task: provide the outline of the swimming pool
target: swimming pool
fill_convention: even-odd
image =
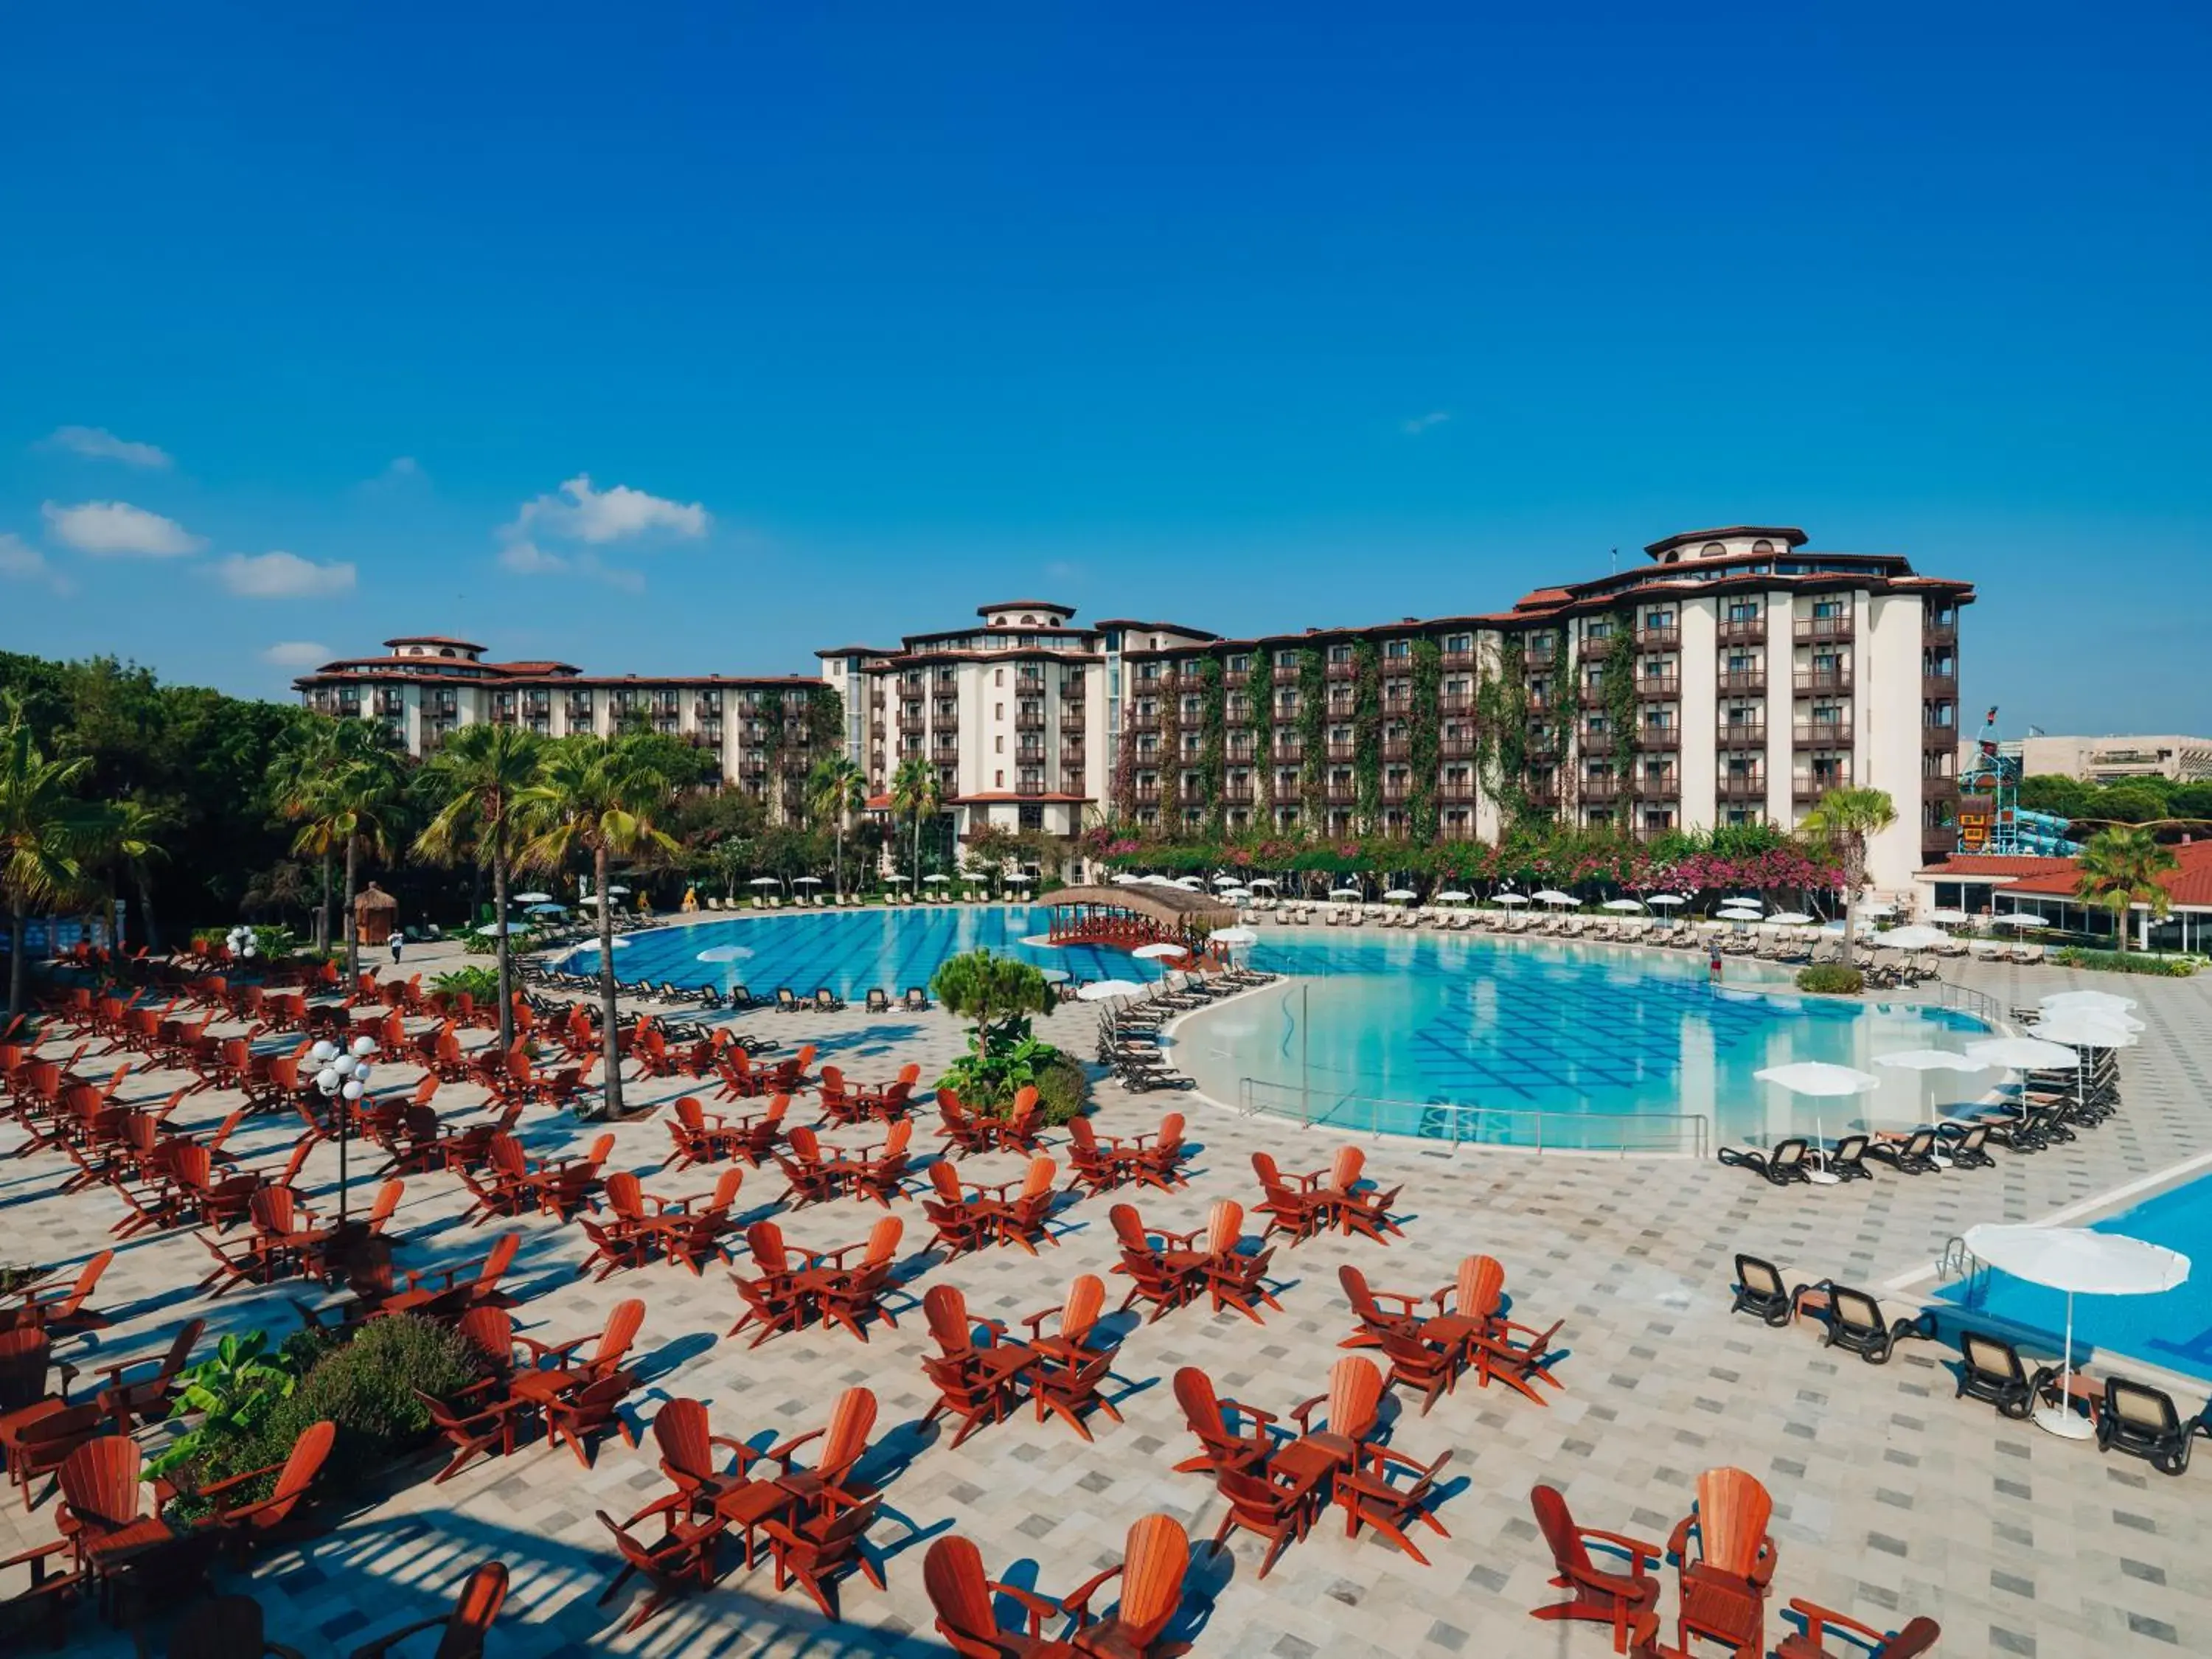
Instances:
[[[2177,1289],[2157,1295],[2136,1297],[2076,1297],[2074,1310],[2075,1361],[2082,1365],[2098,1354],[2130,1356],[2212,1383],[2212,1176],[2202,1176],[2111,1216],[2086,1224],[2099,1231],[2147,1240],[2179,1251],[2192,1261],[2192,1276]],[[2065,1332],[2064,1294],[1993,1271],[1944,1286],[1936,1298],[1968,1313],[1985,1315],[2049,1336],[2049,1352],[2055,1355]]]
[[[1874,1054],[1910,1048],[1960,1048],[1985,1031],[1979,1022],[1946,1009],[1799,996],[1784,972],[1732,958],[1716,992],[1703,957],[1555,942],[1428,935],[1300,934],[1268,930],[1251,951],[1255,965],[1298,977],[1192,1018],[1179,1029],[1175,1057],[1212,1098],[1390,1132],[1530,1144],[1662,1147],[1652,1137],[1620,1134],[1621,1119],[1705,1114],[1717,1140],[1763,1146],[1790,1134],[1915,1124],[1972,1101],[1996,1075],[1897,1072],[1871,1066]],[[1854,1099],[1807,1102],[1753,1079],[1756,1070],[1797,1060],[1849,1064],[1883,1077],[1880,1090]],[[1436,1109],[1443,1105],[1486,1108],[1479,1134],[1468,1135],[1468,1114]]]
[[[871,988],[880,988],[896,1000],[907,987],[927,987],[937,967],[954,955],[984,945],[1084,979],[1157,979],[1152,965],[1118,951],[1088,946],[1054,948],[1023,945],[1022,939],[1045,933],[1049,912],[1042,907],[902,907],[857,911],[799,912],[650,930],[621,936],[616,963],[620,979],[697,987],[744,984],[757,996],[769,997],[781,986],[808,998],[817,987],[827,987],[841,997],[857,1003]],[[596,952],[577,951],[562,959],[562,966],[579,971],[596,966]],[[726,946],[748,953],[731,962],[698,960],[700,951]]]

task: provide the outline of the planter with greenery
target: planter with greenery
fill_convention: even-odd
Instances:
[[[437,974],[430,981],[431,990],[452,995],[467,994],[479,1005],[490,1006],[499,995],[499,976],[496,969],[472,965],[465,965]]]
[[[969,1052],[953,1063],[935,1085],[955,1091],[967,1108],[994,1117],[1006,1114],[1020,1088],[1036,1086],[1048,1123],[1061,1123],[1082,1111],[1088,1089],[1080,1063],[1054,1045],[1038,1041],[1031,1034],[1030,1016],[1050,1010],[1056,994],[1038,968],[982,948],[947,960],[932,980],[932,992],[945,1011],[972,1023]]]
[[[1796,981],[1798,988],[1808,993],[1831,994],[1859,994],[1864,990],[1864,976],[1858,969],[1840,963],[1820,963],[1803,968],[1798,972]]]
[[[2186,956],[2163,956],[2132,951],[2109,951],[2086,947],[2067,946],[2054,952],[2050,959],[2058,966],[2160,976],[2190,977],[2203,965],[2203,958]]]

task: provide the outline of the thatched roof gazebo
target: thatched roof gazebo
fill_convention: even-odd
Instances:
[[[1236,907],[1206,893],[1170,885],[1132,884],[1063,888],[1048,896],[1052,916],[1048,937],[1055,944],[1094,943],[1127,949],[1150,943],[1167,942],[1200,951],[1207,933],[1237,923]]]
[[[372,882],[365,890],[356,895],[355,901],[356,939],[362,945],[380,945],[387,942],[394,930],[398,907],[397,900]]]

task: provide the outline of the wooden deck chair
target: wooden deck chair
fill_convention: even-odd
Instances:
[[[430,1659],[482,1659],[487,1634],[504,1603],[508,1589],[508,1571],[503,1562],[490,1561],[477,1565],[463,1584],[451,1612],[412,1623],[354,1649],[349,1659],[386,1659],[393,1647],[412,1637],[442,1626],[441,1639]]]
[[[1654,1613],[1662,1586],[1646,1567],[1657,1568],[1665,1559],[1661,1547],[1625,1534],[1577,1526],[1564,1498],[1555,1488],[1540,1484],[1531,1490],[1531,1501],[1537,1523],[1553,1557],[1553,1587],[1569,1591],[1569,1600],[1531,1609],[1531,1616],[1541,1620],[1588,1621],[1611,1625],[1614,1653],[1627,1652],[1631,1631],[1639,1620]],[[1598,1567],[1589,1553],[1591,1545],[1626,1558],[1626,1571]]]
[[[1079,1653],[1139,1659],[1170,1659],[1191,1650],[1189,1643],[1162,1641],[1163,1634],[1179,1610],[1191,1554],[1188,1535],[1181,1524],[1165,1514],[1142,1516],[1128,1529],[1123,1563],[1091,1578],[1062,1600],[1061,1607],[1078,1620],[1073,1642]],[[1091,1610],[1103,1589],[1118,1577],[1121,1582],[1119,1599],[1103,1618]]]

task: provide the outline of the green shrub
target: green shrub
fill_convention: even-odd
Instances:
[[[2142,952],[2126,952],[2069,946],[2054,952],[2050,959],[2058,965],[2092,969],[2160,976],[2189,977],[2200,967],[2200,959],[2188,957],[2161,957]]]
[[[1083,1112],[1088,1098],[1088,1079],[1082,1064],[1073,1056],[1061,1052],[1038,1073],[1036,1085],[1045,1123],[1054,1126],[1062,1125]]]
[[[436,975],[430,982],[432,989],[453,995],[467,994],[479,1003],[495,1002],[498,995],[498,977],[496,969],[471,965],[465,965]]]
[[[473,928],[461,933],[460,939],[467,955],[489,957],[496,955],[498,936]],[[526,953],[538,947],[533,931],[525,928],[507,936],[510,954],[517,956]]]
[[[1864,990],[1864,976],[1858,969],[1840,963],[1820,963],[1806,967],[1797,973],[1796,982],[1799,989],[1810,993],[1834,994],[1857,994]]]

